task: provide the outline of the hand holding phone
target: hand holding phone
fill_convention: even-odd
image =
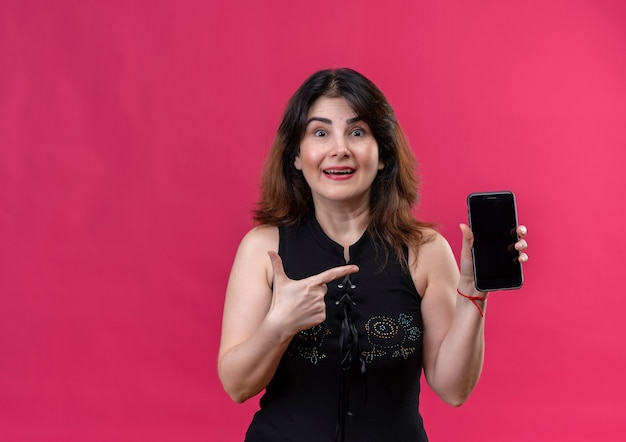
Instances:
[[[469,225],[474,235],[474,244],[472,250],[472,255],[474,267],[474,276],[476,289],[480,291],[489,291],[513,289],[521,288],[523,281],[522,267],[519,261],[519,251],[515,249],[515,244],[518,240],[517,228],[518,224],[515,197],[513,193],[508,191],[494,192],[473,193],[468,196],[468,205]]]

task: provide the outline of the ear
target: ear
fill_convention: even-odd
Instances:
[[[294,165],[296,169],[301,171],[302,170],[302,166],[299,152],[296,156],[294,161]]]
[[[383,170],[385,166],[384,161],[381,159],[379,159],[378,166],[378,170]]]

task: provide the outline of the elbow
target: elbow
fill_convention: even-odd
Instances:
[[[248,395],[238,392],[228,392],[227,390],[227,392],[229,396],[235,403],[240,404],[244,403],[247,400],[252,396]]]
[[[238,388],[229,384],[222,379],[222,385],[224,390],[228,395],[232,401],[238,404],[243,403],[255,395],[248,392],[241,388]]]
[[[453,391],[440,392],[438,395],[446,404],[456,408],[460,407],[467,402],[474,388],[463,388],[457,389]]]
[[[468,400],[469,396],[469,393],[468,395],[458,396],[453,397],[444,399],[444,402],[453,407],[457,408],[462,406]]]
[[[231,382],[229,382],[220,375],[220,379],[223,388],[225,392],[226,392],[233,402],[240,404],[244,402],[248,399],[254,395],[248,393],[242,388],[238,387]]]
[[[478,382],[478,378],[466,378],[464,379],[455,379],[444,381],[438,379],[439,382],[429,382],[430,386],[440,399],[446,404],[456,408],[460,407],[465,404],[471,395]]]
[[[222,385],[222,387],[234,403],[240,404],[253,397],[256,393],[246,390],[244,386],[239,385],[238,383],[233,381],[229,376],[222,373],[222,370],[218,370],[218,375]]]

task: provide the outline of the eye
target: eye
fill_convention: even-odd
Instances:
[[[317,137],[325,137],[327,134],[326,130],[322,129],[317,129],[313,131],[313,135]]]
[[[353,129],[351,133],[352,135],[357,137],[361,137],[365,135],[365,131],[364,130],[360,128],[355,128],[357,129]]]

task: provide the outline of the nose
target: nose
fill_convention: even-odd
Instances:
[[[341,158],[349,156],[349,151],[348,147],[347,142],[343,137],[337,137],[331,151],[331,156]]]

